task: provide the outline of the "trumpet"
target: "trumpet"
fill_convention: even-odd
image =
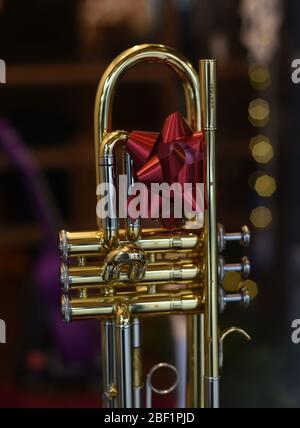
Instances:
[[[106,70],[99,84],[95,105],[95,150],[97,187],[103,183],[116,184],[120,162],[127,179],[127,196],[136,179],[132,157],[126,148],[130,133],[126,131],[112,131],[112,114],[113,96],[120,79],[128,69],[142,62],[160,63],[171,68],[181,79],[185,95],[187,121],[192,130],[205,136],[204,155],[205,207],[201,227],[168,230],[163,227],[144,227],[140,218],[126,217],[122,226],[113,206],[109,207],[113,214],[104,218],[97,218],[98,230],[85,232],[60,232],[62,302],[61,309],[63,319],[66,323],[77,320],[96,319],[101,321],[103,382],[103,401],[108,408],[136,408],[152,406],[152,393],[168,394],[176,388],[181,377],[185,377],[185,406],[191,408],[218,408],[220,404],[220,377],[223,361],[223,342],[228,335],[237,332],[250,341],[250,336],[242,329],[233,327],[221,332],[218,317],[232,301],[248,306],[257,293],[252,281],[247,280],[250,273],[250,261],[244,256],[239,264],[227,264],[221,254],[229,242],[237,241],[246,248],[250,242],[250,230],[244,225],[238,233],[227,233],[222,225],[216,222],[216,174],[215,149],[217,96],[216,60],[200,60],[199,74],[186,58],[171,48],[162,45],[146,44],[128,49],[116,58]],[[143,379],[142,326],[144,317],[185,315],[186,321],[186,368],[183,374],[173,365],[166,363],[157,363]],[[154,386],[152,380],[153,374],[160,369],[174,371],[175,382],[168,388],[160,390]],[[222,285],[225,275],[229,271],[239,272],[243,279],[238,289],[231,292],[225,291]],[[110,205],[113,198],[108,186],[107,204]]]

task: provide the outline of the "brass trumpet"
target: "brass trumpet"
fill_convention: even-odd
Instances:
[[[113,131],[111,122],[113,98],[118,81],[128,69],[141,62],[155,62],[167,65],[181,78],[185,94],[187,119],[193,130],[205,132],[206,208],[204,214],[204,225],[200,229],[169,232],[163,228],[153,229],[142,228],[140,219],[127,218],[122,229],[117,215],[98,220],[98,230],[89,232],[60,232],[62,302],[62,315],[65,322],[76,320],[101,319],[102,335],[103,396],[107,407],[137,408],[151,405],[152,390],[165,395],[175,389],[181,375],[175,367],[165,363],[157,364],[148,374],[146,381],[146,404],[143,400],[144,383],[142,365],[141,326],[143,317],[150,316],[183,314],[187,316],[186,407],[218,408],[220,375],[223,357],[222,342],[229,333],[237,332],[250,339],[249,335],[235,326],[221,333],[219,327],[219,314],[229,302],[239,302],[247,306],[256,294],[249,281],[244,282],[236,293],[226,293],[221,284],[227,271],[239,271],[246,280],[250,272],[250,262],[245,256],[240,264],[227,265],[220,254],[228,241],[238,241],[246,247],[251,239],[249,229],[245,226],[237,233],[226,234],[223,226],[217,224],[216,217],[215,143],[216,123],[216,60],[200,60],[200,72],[196,72],[191,63],[179,53],[163,45],[146,44],[131,48],[116,58],[106,70],[99,84],[95,106],[95,150],[97,186],[105,181],[114,185],[117,175],[116,152],[121,149],[123,167],[126,172],[129,186],[135,182],[132,160],[125,149],[129,133],[125,131]],[[157,390],[152,383],[152,374],[161,367],[175,371],[176,381],[169,389]]]

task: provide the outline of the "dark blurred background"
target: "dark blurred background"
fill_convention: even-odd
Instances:
[[[0,0],[0,57],[7,63],[7,83],[0,86],[0,277],[1,285],[0,316],[7,325],[7,344],[0,344],[0,406],[38,407],[45,406],[92,407],[100,404],[100,330],[97,323],[79,323],[75,326],[63,326],[58,316],[59,302],[57,232],[61,227],[71,230],[95,230],[95,186],[93,124],[94,99],[98,82],[107,65],[122,50],[139,43],[157,42],[169,45],[183,52],[196,66],[199,58],[214,57],[218,58],[218,78],[219,92],[217,154],[218,192],[218,217],[229,231],[236,231],[244,223],[251,225],[253,236],[250,252],[253,268],[252,278],[258,283],[260,294],[248,311],[232,306],[222,318],[222,327],[237,325],[246,329],[254,337],[250,345],[236,336],[226,341],[222,388],[222,407],[300,407],[300,347],[291,343],[291,322],[300,316],[300,230],[298,226],[300,199],[298,188],[300,173],[299,127],[300,89],[291,80],[291,63],[300,53],[300,3],[296,0],[118,0]],[[165,116],[178,109],[184,112],[181,88],[175,76],[163,67],[149,65],[136,67],[123,80],[116,97],[113,120],[115,129],[160,130]],[[166,345],[171,330],[166,322],[152,321],[146,326],[145,365],[172,357],[172,345]],[[234,262],[240,258],[240,248],[233,246],[227,253],[227,261]],[[162,334],[152,336],[158,325]],[[236,275],[226,281],[240,281]]]

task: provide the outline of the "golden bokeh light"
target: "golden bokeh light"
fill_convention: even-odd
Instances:
[[[270,86],[271,82],[271,77],[269,69],[266,65],[262,64],[251,64],[249,68],[249,77],[251,84],[255,89],[260,90],[264,90],[268,88]]]
[[[272,220],[272,214],[269,208],[267,208],[262,206],[254,209],[253,209],[251,214],[250,219],[253,225],[257,228],[266,228],[271,224]]]
[[[269,138],[263,135],[259,135],[251,139],[249,146],[252,153],[252,155],[256,162],[263,164],[270,162],[273,159],[274,155],[274,150],[270,142]]]
[[[239,272],[229,271],[231,272],[226,272],[225,277],[223,283],[223,287],[226,291],[230,291],[235,292],[237,291],[240,283],[241,283],[242,279],[242,277],[240,273]]]
[[[276,192],[277,188],[276,182],[274,178],[274,177],[265,174],[257,178],[255,184],[255,190],[259,196],[264,197],[270,197]]]
[[[266,163],[270,162],[273,158],[274,156],[274,152],[273,148],[271,144],[265,141],[259,142],[261,143],[256,144],[252,151],[252,155],[256,162],[261,163]]]
[[[259,128],[266,126],[270,119],[270,107],[268,102],[267,101],[260,98],[258,98],[250,102],[248,110],[249,114],[249,120],[254,127],[258,127]]]

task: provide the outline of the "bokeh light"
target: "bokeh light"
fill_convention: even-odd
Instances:
[[[258,98],[250,102],[248,110],[249,114],[249,120],[254,127],[258,127],[259,128],[266,126],[270,119],[270,107],[268,102],[267,101],[260,98]]]
[[[241,283],[242,279],[242,277],[240,273],[239,272],[229,271],[231,272],[226,272],[225,277],[223,283],[223,287],[226,291],[230,291],[235,292],[237,291],[240,283]]]
[[[277,189],[276,180],[271,176],[265,174],[265,175],[261,176],[256,179],[255,186],[255,190],[259,196],[264,197],[270,197],[274,194]]]
[[[269,139],[266,136],[260,135],[257,136],[251,139],[250,144],[249,146],[252,153],[252,155],[256,162],[259,163],[264,164],[269,162],[273,159],[274,155],[274,151]]]
[[[266,207],[261,206],[256,208],[252,210],[250,219],[251,219],[252,224],[257,228],[266,228],[271,224],[272,220],[272,214],[270,209]]]
[[[263,90],[267,89],[270,85],[271,83],[271,79],[270,72],[268,66],[267,66],[263,64],[251,64],[249,68],[249,77],[251,84],[255,89],[259,90]]]

